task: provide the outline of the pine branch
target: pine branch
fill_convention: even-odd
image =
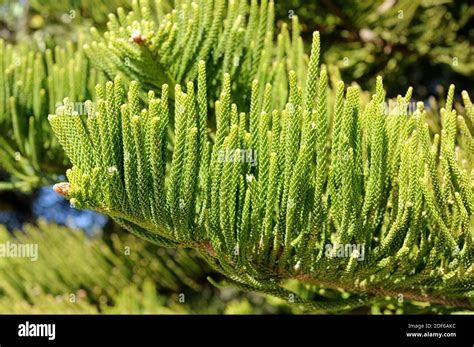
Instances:
[[[86,121],[73,110],[68,100],[49,119],[54,132],[74,166],[67,172],[68,182],[55,185],[55,190],[68,198],[74,207],[95,209],[125,223],[143,237],[160,245],[198,248],[213,266],[239,287],[285,297],[290,294],[281,287],[284,280],[293,279],[345,288],[353,293],[355,307],[384,295],[400,294],[413,299],[471,308],[474,282],[472,236],[473,189],[471,164],[463,159],[468,153],[457,137],[457,113],[452,107],[454,87],[450,88],[440,135],[440,151],[433,154],[432,134],[427,126],[426,113],[421,103],[414,114],[407,114],[404,106],[409,100],[410,90],[405,98],[399,98],[399,110],[384,109],[385,93],[381,77],[377,78],[375,94],[367,105],[361,106],[359,87],[349,87],[345,94],[342,82],[338,86],[333,114],[329,113],[326,70],[322,69],[317,83],[314,65],[320,58],[312,56],[306,89],[301,88],[297,72],[290,71],[288,99],[284,108],[270,112],[272,90],[284,87],[280,85],[268,86],[262,95],[255,83],[252,87],[250,114],[239,113],[239,107],[232,103],[230,74],[224,74],[220,98],[215,103],[217,129],[210,136],[200,131],[202,122],[196,114],[206,93],[204,63],[199,64],[197,90],[192,82],[175,88],[174,129],[172,136],[166,134],[170,112],[166,92],[159,98],[150,93],[147,107],[142,110],[137,82],[132,82],[126,92],[120,77],[105,87],[114,93],[104,93],[98,87],[98,109]],[[338,302],[326,307],[317,301],[301,303],[317,309],[340,309]],[[258,158],[255,167],[244,154],[254,151]],[[463,121],[471,134],[470,105]],[[318,55],[318,35],[314,35],[312,55]]]

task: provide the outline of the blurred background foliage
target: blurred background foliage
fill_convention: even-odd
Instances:
[[[37,260],[33,260],[29,257],[4,257],[0,263],[0,313],[147,313],[173,314],[196,313],[292,313],[299,311],[297,307],[291,308],[280,300],[255,294],[240,293],[235,289],[218,290],[206,280],[207,276],[219,277],[194,251],[166,249],[156,246],[137,238],[114,227],[106,233],[99,232],[91,236],[79,230],[73,230],[39,220],[36,226],[26,224],[21,231],[17,230],[12,234],[0,225],[0,244],[11,246],[19,244],[37,246]]]
[[[379,74],[383,76],[390,97],[405,93],[408,86],[414,86],[414,97],[422,100],[433,94],[437,94],[439,84],[447,86],[452,83],[462,86],[469,91],[473,91],[474,59],[474,7],[472,1],[432,0],[378,0],[368,1],[346,0],[326,0],[310,1],[288,0],[277,2],[276,10],[278,19],[283,22],[296,15],[303,26],[302,34],[306,35],[305,42],[309,46],[311,34],[314,30],[319,30],[322,38],[321,42],[322,61],[336,65],[345,81],[357,81],[365,90],[373,86],[374,77]]]
[[[50,184],[58,178],[67,163],[51,138],[50,151],[33,150],[35,145],[31,122],[41,125],[43,136],[49,136],[45,117],[39,117],[39,113],[46,113],[67,95],[82,101],[90,97],[94,84],[102,78],[93,69],[79,47],[90,38],[89,30],[93,25],[100,31],[106,30],[107,16],[119,7],[130,9],[132,5],[130,0],[0,0],[0,39],[5,48],[0,66],[2,77],[8,83],[2,84],[12,101],[5,99],[0,119],[10,128],[17,109],[33,120],[6,144],[1,144],[0,170],[0,242],[38,243],[40,255],[38,261],[32,262],[27,258],[2,258],[0,262],[0,313],[220,313],[239,314],[262,313],[302,313],[300,307],[279,299],[228,289],[216,289],[207,279],[221,280],[194,251],[182,250],[165,250],[129,236],[105,217],[94,212],[75,210],[61,197],[53,193]],[[390,97],[405,93],[409,85],[414,87],[414,100],[423,101],[430,115],[430,127],[439,127],[437,109],[446,92],[442,87],[453,83],[472,94],[474,89],[474,5],[468,0],[380,0],[368,1],[346,0],[275,0],[277,25],[290,24],[294,16],[298,16],[307,52],[313,30],[320,30],[322,61],[327,65],[332,82],[341,77],[347,82],[354,82],[369,91],[377,75],[382,75]],[[439,313],[453,312],[451,308],[388,298],[352,312],[364,314]],[[28,85],[28,68],[20,71],[16,62],[18,58],[29,64],[30,74],[39,81],[35,87],[45,93],[35,102],[17,86]],[[309,288],[296,283],[287,283],[288,288],[302,295],[316,292],[329,297],[349,295],[341,291]],[[62,163],[38,181],[39,172],[49,171],[32,165],[36,161]],[[15,57],[5,49],[10,44],[25,55]],[[168,9],[182,0],[161,0]],[[75,78],[68,77],[69,68],[75,71]],[[46,152],[45,160],[34,157]]]

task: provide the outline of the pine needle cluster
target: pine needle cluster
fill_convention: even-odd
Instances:
[[[104,79],[102,73],[91,67],[81,48],[77,49],[69,41],[64,48],[57,47],[53,50],[48,49],[43,53],[36,49],[32,50],[27,45],[13,46],[0,39],[0,154],[1,160],[0,167],[13,177],[9,182],[0,182],[0,188],[16,188],[27,190],[49,183],[57,181],[57,176],[63,173],[69,163],[53,135],[45,115],[54,112],[65,96],[69,97],[72,102],[81,102],[92,96],[95,85]]]

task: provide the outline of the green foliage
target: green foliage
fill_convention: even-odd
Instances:
[[[319,33],[313,34],[310,57],[305,55],[298,16],[293,16],[290,29],[284,22],[274,44],[274,3],[270,1],[176,1],[171,10],[167,1],[134,0],[109,17],[106,33],[100,33],[110,2],[92,5],[87,1],[31,3],[37,12],[78,10],[77,16],[90,16],[98,25],[90,32],[95,40],[83,46],[83,41],[43,53],[25,45],[11,46],[0,41],[0,167],[11,175],[11,182],[0,182],[0,188],[30,189],[55,180],[70,165],[62,149],[74,166],[66,172],[69,182],[56,185],[55,190],[70,199],[72,207],[95,209],[108,215],[135,235],[162,246],[195,248],[227,281],[209,280],[218,287],[230,286],[273,295],[293,304],[291,310],[296,313],[300,304],[313,311],[346,313],[371,308],[371,313],[447,313],[462,308],[473,310],[473,201],[474,108],[467,92],[462,91],[463,107],[454,101],[454,86],[450,88],[443,106],[418,104],[416,110],[410,110],[412,89],[385,108],[386,93],[378,77],[373,97],[355,85],[345,88],[336,66],[320,66]],[[56,255],[25,267],[24,260],[12,258],[0,265],[0,312],[87,312],[122,313],[251,312],[249,301],[232,298],[229,307],[201,300],[183,306],[164,293],[184,287],[201,290],[197,280],[207,273],[192,253],[167,251],[115,236],[105,243],[41,225],[40,232],[17,233],[18,240],[36,242]],[[464,40],[472,9],[436,1],[349,2],[337,10],[327,1],[322,1],[325,34],[336,28],[348,33],[345,45],[333,44],[326,50],[325,61],[339,62],[342,73],[369,81],[375,70],[406,85],[404,64],[425,59],[450,65],[457,73],[469,75],[472,70],[472,48]],[[329,245],[353,245],[364,251],[351,249],[341,257],[327,253]],[[140,251],[123,258],[125,244]],[[70,293],[80,298],[74,305],[69,302]],[[56,140],[44,116],[57,112],[49,118]],[[294,13],[305,17],[304,7]],[[65,95],[64,105],[55,110]],[[104,75],[115,81],[105,83]],[[11,239],[4,231],[3,241]]]
[[[62,174],[68,164],[63,152],[52,134],[46,115],[54,111],[65,95],[69,95],[71,102],[81,102],[91,97],[91,90],[103,78],[102,74],[91,67],[81,48],[76,50],[70,42],[63,48],[57,47],[53,50],[48,50],[43,54],[37,50],[32,50],[27,46],[13,46],[0,39],[0,155],[2,159],[0,167],[12,176],[11,181],[0,183],[0,188],[18,188],[26,190],[51,182],[57,181],[57,175]]]
[[[49,17],[61,15],[71,15],[75,19],[80,17],[91,18],[95,24],[104,24],[108,19],[108,14],[113,11],[119,6],[130,8],[130,2],[127,0],[103,0],[99,1],[89,0],[68,0],[64,1],[44,0],[30,0],[29,4],[34,11],[48,16]]]
[[[144,242],[130,235],[109,234],[108,241],[100,238],[88,239],[83,232],[70,230],[51,224],[40,222],[39,227],[25,226],[25,232],[18,231],[12,236],[2,227],[0,235],[2,246],[12,244],[35,245],[38,250],[38,258],[34,262],[30,258],[12,257],[3,257],[0,266],[0,300],[1,312],[14,312],[17,304],[22,311],[25,305],[46,305],[58,295],[57,303],[61,302],[65,305],[53,305],[52,309],[60,311],[74,307],[79,312],[86,313],[89,307],[94,310],[116,304],[115,300],[124,301],[120,296],[125,289],[148,292],[151,286],[168,297],[171,293],[196,293],[204,288],[197,281],[210,271],[204,262],[197,257],[195,252],[180,250],[166,250]]]
[[[73,111],[69,101],[49,117],[52,128],[73,164],[67,175],[69,182],[58,184],[54,189],[66,196],[74,207],[95,209],[109,215],[131,232],[154,243],[170,247],[190,247],[199,250],[213,267],[229,278],[227,283],[244,290],[258,291],[287,299],[293,295],[295,302],[317,311],[339,311],[362,306],[384,296],[403,295],[407,299],[472,308],[473,280],[472,213],[473,209],[472,162],[467,159],[471,152],[464,144],[472,141],[472,108],[468,96],[464,93],[466,111],[462,116],[453,109],[454,86],[450,88],[445,108],[441,110],[442,130],[433,136],[426,120],[426,112],[421,103],[413,114],[406,112],[412,91],[397,99],[396,109],[384,109],[385,94],[381,77],[377,78],[375,93],[367,104],[361,105],[359,87],[339,83],[334,97],[327,89],[327,71],[319,66],[319,35],[315,32],[305,88],[297,72],[290,71],[287,78],[261,92],[255,82],[251,89],[250,113],[239,113],[239,108],[232,103],[230,74],[224,74],[221,95],[215,103],[217,130],[209,136],[203,129],[204,115],[198,111],[206,83],[187,83],[185,92],[176,84],[173,135],[166,134],[170,119],[167,84],[163,86],[160,98],[149,92],[146,108],[141,107],[138,82],[132,82],[126,92],[120,77],[97,88],[97,108],[85,119]],[[318,285],[345,289],[352,294],[343,299],[328,299],[316,292],[304,299],[283,287],[284,282],[291,279]],[[342,257],[328,253],[328,245],[362,245],[365,256],[360,262],[360,249]],[[290,83],[286,106],[274,110],[271,90],[285,88],[287,79]],[[255,167],[241,156],[254,150],[258,159]],[[204,81],[204,63],[200,63],[197,81]],[[458,121],[465,136],[461,142],[457,135]],[[230,151],[236,155],[232,158],[221,155]]]
[[[355,79],[365,87],[370,87],[372,76],[383,73],[386,83],[391,86],[393,95],[402,91],[409,84],[415,86],[415,94],[425,96],[429,93],[430,84],[447,83],[454,80],[467,84],[474,71],[474,33],[471,28],[474,17],[474,6],[468,1],[406,0],[391,1],[377,0],[373,1],[335,0],[310,1],[288,0],[278,4],[275,17],[286,21],[289,16],[297,15],[303,25],[303,35],[309,35],[314,30],[320,30],[326,41],[324,60],[338,65],[346,80]]]
[[[296,16],[292,24],[293,35],[291,38],[287,25],[283,25],[278,36],[278,46],[274,47],[273,41],[274,29],[274,1],[263,0],[260,4],[254,0],[250,4],[246,1],[204,0],[193,2],[180,1],[171,12],[166,12],[161,1],[152,4],[146,0],[133,0],[133,11],[127,13],[119,7],[116,15],[111,15],[107,26],[109,30],[101,35],[96,28],[92,30],[92,36],[97,40],[85,46],[85,51],[96,67],[105,72],[111,80],[118,74],[125,80],[138,80],[146,90],[150,89],[159,94],[162,84],[185,84],[197,77],[199,68],[198,62],[203,60],[208,74],[204,77],[208,84],[207,94],[210,94],[210,100],[215,100],[221,92],[221,77],[223,73],[228,73],[233,81],[233,99],[241,109],[248,106],[250,93],[246,92],[254,79],[258,80],[258,88],[262,94],[267,82],[279,81],[286,78],[287,69],[293,69],[303,74],[305,63],[302,38],[298,36],[299,26]],[[272,89],[273,102],[286,99],[286,88]],[[174,99],[174,90],[170,90],[170,97]]]
[[[0,264],[0,312],[12,314],[70,314],[95,314],[99,313],[110,314],[151,314],[220,313],[225,312],[230,314],[249,313],[281,313],[290,312],[289,307],[281,302],[276,302],[254,295],[243,295],[234,290],[221,294],[201,281],[203,276],[212,272],[203,260],[198,257],[195,251],[164,249],[143,241],[130,235],[113,233],[88,239],[81,230],[73,230],[40,221],[38,226],[27,225],[23,232],[17,232],[13,235],[8,233],[4,228],[0,228],[0,244],[4,247],[21,246],[36,246],[38,250],[38,259],[32,262],[29,257],[20,258],[7,255]]]

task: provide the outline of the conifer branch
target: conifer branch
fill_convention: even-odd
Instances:
[[[239,107],[233,104],[231,74],[224,74],[220,98],[215,102],[217,130],[209,136],[202,130],[204,99],[208,91],[204,61],[199,63],[197,84],[176,85],[174,110],[170,110],[165,91],[158,97],[150,92],[147,106],[140,103],[138,82],[131,82],[127,91],[120,77],[98,89],[97,109],[85,119],[73,111],[68,99],[49,119],[54,132],[74,166],[67,172],[68,182],[54,188],[67,197],[75,207],[95,209],[109,215],[140,236],[160,245],[198,248],[210,263],[237,287],[285,297],[291,294],[282,287],[284,280],[295,279],[350,290],[354,295],[347,303],[297,299],[316,310],[339,310],[343,307],[362,305],[380,296],[401,294],[412,299],[472,308],[474,274],[472,236],[473,188],[471,169],[463,158],[470,153],[457,136],[457,111],[452,108],[454,88],[450,88],[440,138],[441,151],[433,154],[432,133],[426,125],[426,112],[420,104],[414,114],[407,114],[405,106],[410,97],[400,98],[396,112],[384,109],[385,93],[381,77],[377,78],[375,94],[367,105],[361,106],[359,87],[350,87],[345,91],[342,83],[338,84],[333,113],[329,113],[326,70],[315,67],[320,58],[311,56],[306,89],[301,89],[297,71],[289,71],[289,95],[285,108],[272,110],[271,90],[283,88],[279,85],[268,86],[260,93],[257,82],[251,86],[249,114],[239,113]],[[467,113],[460,128],[463,133],[472,133],[471,108],[467,102]],[[312,55],[318,54],[319,35],[315,34]],[[244,154],[254,153],[258,156],[254,166]],[[167,124],[173,124],[173,135],[166,134]],[[319,81],[314,71],[320,71]]]

